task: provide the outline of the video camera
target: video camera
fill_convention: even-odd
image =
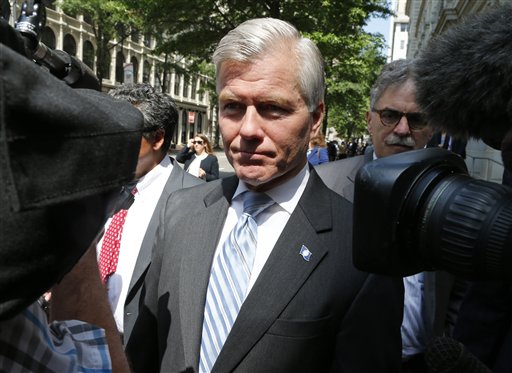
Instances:
[[[464,159],[444,149],[430,148],[402,153],[373,161],[362,167],[356,176],[354,200],[354,263],[360,269],[371,272],[407,276],[426,270],[441,269],[470,279],[508,279],[512,278],[512,227],[512,189],[506,186],[469,177]]]
[[[47,69],[55,76],[65,82],[73,88],[85,88],[99,90],[100,88],[99,80],[91,69],[81,61],[65,52],[60,50],[53,50],[41,42],[41,37],[46,21],[46,5],[52,4],[53,0],[25,0],[22,5],[20,14],[15,24],[15,28],[23,38],[23,42],[26,56]],[[4,15],[10,14],[10,8],[9,12],[3,11]]]
[[[74,84],[68,78],[65,84],[47,69],[38,66],[49,59],[38,60],[27,52],[27,45],[31,46],[34,38],[23,34],[9,25],[4,16],[0,18],[0,161],[0,320],[6,320],[20,312],[61,279],[75,264],[102,230],[106,220],[116,207],[122,186],[133,181],[141,142],[143,119],[141,112],[128,102],[114,99],[100,92],[90,84],[91,80],[72,73],[75,65],[63,64],[65,73],[61,78],[79,76]],[[41,9],[32,1],[32,12],[27,1],[20,18],[40,25]],[[73,89],[79,86],[96,89]]]
[[[355,182],[354,207],[354,264],[361,270],[377,273],[406,276],[426,270],[441,269],[469,279],[491,279],[510,280],[512,264],[512,189],[506,186],[469,177],[465,163],[460,157],[442,149],[423,149],[395,155],[371,162],[360,169]],[[474,16],[455,26],[433,40],[415,62],[416,100],[431,124],[456,136],[481,138],[486,144],[501,150],[505,168],[512,172],[512,64],[510,60],[512,53],[512,29],[507,21],[512,15],[512,6],[508,5]]]

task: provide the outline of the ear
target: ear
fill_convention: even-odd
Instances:
[[[318,105],[315,110],[311,113],[312,117],[312,123],[311,127],[310,136],[312,137],[318,134],[321,128],[322,122],[324,115],[324,103],[323,101],[318,104]]]
[[[366,111],[365,116],[365,118],[367,122],[368,131],[372,136],[372,125],[371,120],[372,118],[371,113],[370,111]]]
[[[153,137],[152,147],[154,151],[160,150],[164,142],[165,130],[163,129],[157,129],[159,130],[155,131],[154,138]]]

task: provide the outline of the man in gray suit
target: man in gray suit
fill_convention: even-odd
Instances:
[[[292,25],[278,19],[266,18],[246,21],[230,32],[221,40],[214,54],[219,98],[219,123],[226,154],[237,175],[172,194],[163,209],[152,261],[144,286],[145,296],[143,306],[126,348],[136,372],[321,372],[330,371],[357,372],[395,372],[400,370],[400,325],[402,316],[403,290],[401,279],[372,275],[358,271],[352,263],[350,218],[351,204],[327,188],[307,163],[306,154],[310,137],[317,132],[322,122],[324,106],[324,76],[322,56],[314,43],[302,37]],[[268,201],[255,216],[243,207],[252,195]],[[237,236],[241,221],[255,227],[251,236],[242,241]],[[254,261],[248,260],[249,246],[256,249]],[[235,308],[234,294],[242,294]],[[237,267],[228,255],[239,258]]]
[[[124,334],[125,341],[129,336],[138,312],[141,291],[144,277],[151,260],[151,253],[161,207],[169,195],[176,190],[203,183],[202,181],[184,172],[180,166],[167,154],[178,118],[178,113],[174,102],[169,96],[156,92],[150,84],[143,83],[132,85],[128,84],[113,89],[109,93],[112,97],[129,102],[141,111],[144,117],[143,135],[135,175],[137,182],[135,186],[134,201],[128,210],[123,227],[119,251],[119,258],[115,272],[110,274],[106,280],[109,297],[119,331]],[[101,267],[101,255],[104,239],[98,243],[97,250]],[[104,226],[107,232],[110,221]]]
[[[370,110],[365,114],[374,149],[364,155],[319,166],[315,169],[328,187],[353,202],[354,194],[354,183],[357,172],[364,164],[374,159],[391,155],[410,150],[424,148],[432,136],[433,130],[424,119],[415,100],[416,89],[412,74],[413,60],[398,60],[386,64],[371,90]],[[403,372],[426,372],[426,366],[423,360],[423,353],[427,341],[435,335],[442,335],[448,328],[453,327],[454,320],[446,317],[454,315],[455,311],[448,312],[450,292],[454,277],[442,271],[421,273],[404,279],[405,293],[404,318],[401,330],[403,347]],[[460,299],[452,305],[460,303]]]

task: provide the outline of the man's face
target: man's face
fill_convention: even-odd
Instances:
[[[144,137],[141,138],[141,146],[139,151],[138,162],[136,168],[135,174],[135,178],[138,179],[145,175],[160,163],[164,157],[166,153],[162,151],[162,146],[164,141],[164,137],[165,131],[161,129],[155,132],[151,138],[152,139],[147,139]]]
[[[323,114],[323,103],[320,103],[314,113],[310,113],[299,91],[296,74],[297,68],[289,50],[271,54],[256,60],[252,63],[224,62],[220,68],[218,81],[219,101],[219,123],[226,154],[238,177],[247,183],[251,189],[263,191],[278,185],[297,174],[306,165],[306,154],[310,137],[319,129]]]
[[[384,126],[381,122],[381,118],[377,112],[371,111],[366,114],[368,124],[368,128],[371,135],[376,156],[380,158],[410,150],[424,148],[434,132],[430,126],[426,126],[419,130],[411,130],[406,116],[402,116],[399,122],[396,126]],[[374,109],[378,110],[389,109],[407,113],[419,113],[419,108],[415,101],[415,87],[413,81],[409,80],[400,86],[391,86],[386,90],[375,104]]]

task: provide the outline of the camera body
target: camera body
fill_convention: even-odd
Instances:
[[[354,206],[354,263],[359,269],[370,272],[406,276],[426,270],[441,269],[469,279],[511,279],[510,270],[512,263],[512,211],[512,189],[502,185],[470,178],[464,161],[459,156],[443,149],[429,148],[394,155],[368,163],[359,170],[355,183]],[[373,234],[368,234],[370,228]]]

